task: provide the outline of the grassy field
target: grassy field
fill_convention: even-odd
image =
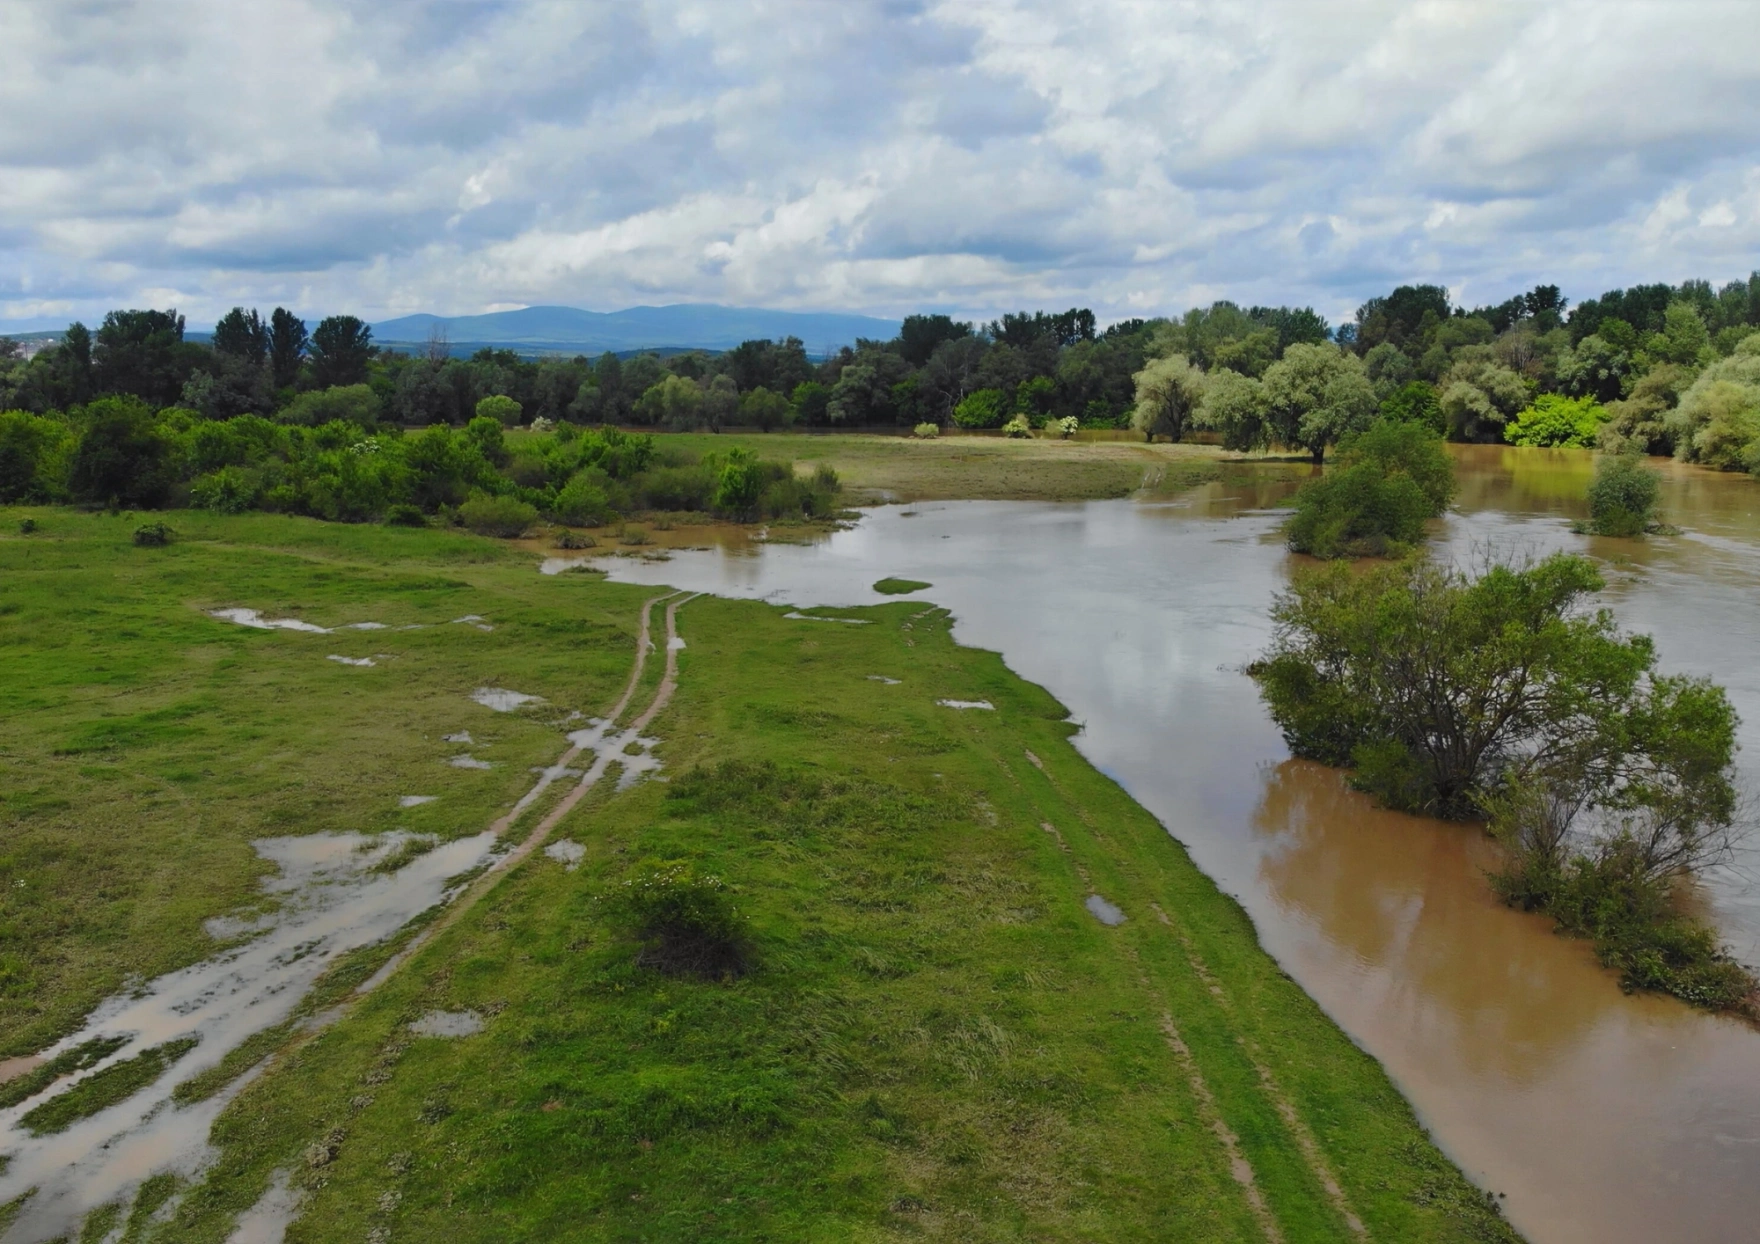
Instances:
[[[1218,463],[1239,457],[1214,447],[1188,444],[1145,444],[1141,438],[1072,440],[960,435],[921,440],[904,435],[846,434],[773,433],[669,434],[660,438],[662,446],[700,454],[742,445],[767,458],[795,461],[805,467],[827,462],[837,471],[852,504],[883,499],[904,501],[937,499],[1072,500],[1123,497],[1139,490],[1174,491],[1214,477]]]
[[[533,853],[328,1029],[290,1043],[219,1117],[216,1161],[197,1185],[151,1180],[136,1204],[100,1210],[86,1231],[128,1222],[127,1239],[219,1240],[282,1170],[305,1198],[289,1240],[1358,1240],[1510,1240],[1514,1235],[1429,1141],[1387,1079],[1259,949],[1245,914],[1201,875],[1159,824],[1072,749],[1063,708],[988,653],[954,645],[944,615],[917,600],[846,612],[870,625],[814,624],[758,603],[698,598],[681,607],[678,692],[650,726],[666,771],[619,794],[600,786],[553,831],[585,849],[576,867]],[[149,976],[211,951],[201,920],[251,904],[264,870],[248,843],[263,834],[405,826],[446,837],[479,832],[560,752],[563,711],[604,712],[628,673],[640,603],[655,593],[576,574],[539,578],[530,552],[450,533],[330,526],[292,518],[171,516],[181,538],[167,549],[134,548],[127,519],[33,510],[43,530],[19,537],[17,511],[0,511],[0,651],[12,676],[0,683],[6,1054],[38,1049],[131,976]],[[679,979],[641,968],[607,898],[653,863],[682,860],[729,883],[749,932],[753,970],[735,980]],[[301,634],[247,630],[206,616],[229,605],[331,625],[369,620],[424,629]],[[483,1030],[455,1039],[416,1036],[410,1023],[433,1010],[476,1012]],[[469,726],[496,769],[449,769],[440,734]],[[484,684],[541,695],[544,705],[497,715],[466,698]],[[384,955],[345,964],[320,991],[335,1001]],[[1098,894],[1126,917],[1109,926],[1084,904]],[[943,708],[942,698],[988,701],[991,711]],[[401,793],[442,797],[401,811]],[[481,614],[493,632],[450,619]]]

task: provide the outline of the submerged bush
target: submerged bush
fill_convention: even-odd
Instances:
[[[1027,438],[1031,436],[1031,429],[1025,414],[1015,414],[1003,427],[1004,434],[1011,438]]]
[[[1628,537],[1640,535],[1658,525],[1656,511],[1659,489],[1659,476],[1632,453],[1602,456],[1588,492],[1590,515],[1588,530],[1602,536]]]
[[[1285,530],[1293,551],[1325,557],[1386,555],[1423,539],[1425,520],[1443,513],[1454,494],[1453,466],[1438,434],[1423,424],[1380,421],[1364,432],[1343,440],[1334,470],[1305,484],[1295,499],[1296,512]]]
[[[931,439],[939,437],[940,427],[937,423],[923,422],[915,425],[913,429],[913,435],[919,439]]]
[[[725,883],[718,876],[698,874],[685,863],[668,863],[645,871],[626,881],[613,898],[613,913],[641,944],[637,963],[671,975],[688,975],[714,979],[741,975],[750,967],[750,954],[744,922]]]

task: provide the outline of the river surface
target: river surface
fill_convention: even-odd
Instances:
[[[602,560],[615,578],[809,606],[877,604],[871,583],[889,574],[933,583],[917,596],[952,608],[960,642],[1000,651],[1013,671],[1052,690],[1083,726],[1075,745],[1157,816],[1210,876],[1249,910],[1265,947],[1396,1080],[1440,1143],[1537,1244],[1760,1239],[1760,1031],[1656,996],[1624,996],[1584,943],[1555,936],[1547,921],[1496,904],[1483,877],[1492,855],[1479,829],[1382,812],[1327,768],[1291,759],[1242,667],[1268,643],[1267,607],[1296,563],[1279,542],[1275,506],[1305,471],[1246,469],[1171,502],[927,502],[879,507],[825,542],[676,552],[670,561]],[[1586,539],[1570,532],[1592,469],[1588,453],[1475,447],[1460,450],[1462,497],[1434,542],[1437,556],[1464,562],[1489,550],[1520,555],[1579,549],[1607,563],[1606,602],[1627,626],[1655,635],[1666,670],[1710,674],[1726,685],[1742,717],[1742,786],[1760,793],[1760,482],[1664,464],[1663,507],[1681,534],[1639,541]],[[1703,898],[1735,953],[1760,962],[1760,891],[1741,862],[1707,880]]]

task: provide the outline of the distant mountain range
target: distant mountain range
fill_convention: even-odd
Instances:
[[[423,347],[435,329],[444,331],[453,354],[468,353],[483,346],[514,349],[524,353],[595,354],[672,349],[726,350],[750,339],[800,338],[810,354],[817,356],[854,343],[859,338],[886,340],[898,335],[900,321],[848,314],[787,312],[706,304],[677,304],[659,307],[640,306],[607,314],[560,306],[539,306],[480,315],[451,317],[417,314],[371,324],[375,344],[392,347]]]

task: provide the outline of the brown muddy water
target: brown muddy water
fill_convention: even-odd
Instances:
[[[1653,996],[1625,997],[1585,944],[1555,936],[1546,920],[1501,908],[1484,882],[1491,849],[1478,828],[1383,813],[1326,768],[1291,760],[1242,668],[1268,642],[1267,607],[1296,562],[1280,545],[1274,511],[1306,469],[1244,470],[1171,502],[923,503],[870,510],[859,525],[814,544],[675,551],[668,561],[602,560],[613,578],[807,606],[880,604],[870,584],[888,575],[932,582],[913,597],[950,607],[960,642],[1000,651],[1014,671],[1054,692],[1083,726],[1076,745],[1161,819],[1207,872],[1248,909],[1268,950],[1397,1081],[1441,1144],[1537,1244],[1760,1239],[1760,1031]],[[1742,785],[1760,793],[1760,482],[1661,463],[1665,512],[1682,534],[1639,541],[1587,539],[1571,533],[1593,465],[1588,453],[1475,447],[1460,451],[1462,497],[1434,544],[1441,558],[1578,549],[1607,563],[1606,602],[1627,626],[1654,634],[1667,670],[1710,674],[1726,685],[1743,718]],[[1744,861],[1706,880],[1704,899],[1735,953],[1760,962],[1760,894]]]

